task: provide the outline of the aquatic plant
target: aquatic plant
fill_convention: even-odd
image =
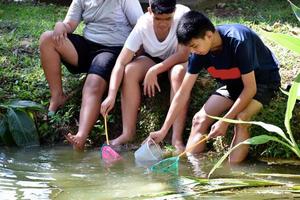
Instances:
[[[238,144],[232,148],[222,156],[220,160],[217,162],[209,173],[208,177],[216,170],[229,155],[235,149],[244,144],[253,145],[257,145],[266,143],[270,141],[274,141],[279,143],[287,147],[291,150],[300,158],[300,150],[293,136],[290,125],[290,121],[292,117],[293,110],[296,102],[296,100],[300,98],[300,74],[298,74],[291,87],[288,93],[288,98],[286,111],[285,116],[284,124],[286,129],[286,134],[280,127],[273,125],[258,121],[246,121],[229,119],[212,116],[208,116],[214,119],[221,120],[229,123],[240,124],[251,124],[258,125],[270,132],[275,133],[282,138],[279,139],[278,137],[269,135],[261,135],[250,138]]]
[[[30,101],[15,101],[5,104],[0,104],[0,141],[2,140],[3,143],[8,146],[16,145],[22,147],[34,146],[39,145],[39,139],[38,132],[35,125],[34,116],[34,111],[45,111],[45,109],[40,105],[34,102]]]

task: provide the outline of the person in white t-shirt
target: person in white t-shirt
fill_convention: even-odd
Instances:
[[[155,96],[156,89],[160,92],[160,87],[157,80],[157,75],[169,70],[169,77],[171,85],[171,100],[181,84],[185,73],[189,52],[189,48],[178,45],[176,34],[176,27],[181,16],[190,10],[188,7],[176,4],[176,0],[150,0],[149,5],[148,12],[141,17],[127,39],[121,52],[117,60],[111,76],[108,95],[101,105],[101,114],[106,116],[114,106],[118,90],[122,81],[122,93],[121,97],[123,130],[122,134],[117,138],[110,142],[111,145],[120,145],[129,142],[133,140],[136,132],[136,125],[138,110],[140,105],[141,97],[140,83],[143,82],[143,94],[151,97]],[[176,122],[173,127],[172,144],[176,148],[177,152],[183,151],[185,147],[182,139],[182,135],[185,123],[187,104],[185,111],[178,115]],[[142,56],[134,57],[136,52],[141,48],[145,51]]]
[[[100,102],[104,93],[107,89],[111,72],[117,58],[130,32],[137,22],[138,18],[144,14],[138,0],[73,0],[70,6],[67,14],[64,20],[56,23],[53,31],[47,31],[42,34],[40,38],[40,52],[41,62],[50,90],[51,95],[48,116],[54,115],[60,107],[64,105],[68,97],[63,90],[61,72],[61,61],[71,73],[87,73],[87,77],[85,81],[82,93],[82,103],[80,112],[79,127],[78,131],[76,135],[68,134],[66,137],[76,150],[82,150],[88,135],[99,116]],[[72,34],[82,20],[84,24],[83,35]]]

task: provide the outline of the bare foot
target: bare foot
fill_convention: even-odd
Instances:
[[[180,153],[184,152],[185,148],[186,147],[182,144],[184,143],[180,141],[176,141],[178,142],[172,144],[175,148],[176,149],[174,153],[175,155],[179,155]]]
[[[110,145],[115,146],[119,146],[123,144],[125,144],[132,141],[134,138],[133,136],[129,136],[124,134],[121,134],[119,137],[110,141]]]
[[[57,98],[55,98],[51,97],[50,102],[50,104],[48,110],[51,112],[55,112],[57,111],[59,107],[63,106],[68,99],[70,97],[64,94],[63,95]]]
[[[65,137],[68,141],[69,143],[73,145],[74,150],[78,151],[82,151],[84,150],[85,140],[86,142],[86,137],[79,136],[78,134],[74,135],[71,134],[71,133],[67,133],[69,134],[65,135]]]

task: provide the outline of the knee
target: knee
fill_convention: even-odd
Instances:
[[[246,113],[244,112],[242,112],[238,114],[236,118],[237,118],[237,120],[247,121],[250,120],[250,116]]]
[[[48,43],[51,42],[52,42],[52,35],[53,31],[47,31],[43,33],[42,33],[40,37],[39,42],[40,48],[43,48],[44,46],[48,46]]]
[[[124,75],[124,81],[132,81],[137,79],[136,72],[136,65],[135,65],[131,63],[130,63],[125,66]]]
[[[102,87],[101,84],[101,82],[94,79],[95,78],[90,78],[88,77],[85,82],[84,87],[84,92],[86,92],[90,94],[98,94]]]
[[[206,116],[200,113],[197,113],[193,118],[192,123],[192,128],[195,130],[201,129],[199,128],[204,125],[205,123],[206,125],[207,118]]]
[[[242,112],[238,114],[236,118],[237,118],[237,120],[245,121],[249,121],[251,118],[247,113],[243,112]],[[239,127],[243,128],[242,127],[246,128],[249,127],[249,124],[238,124],[235,126]]]
[[[184,68],[180,65],[176,65],[176,67],[175,65],[171,71],[170,75],[171,83],[180,84],[181,84],[185,74],[185,68]]]

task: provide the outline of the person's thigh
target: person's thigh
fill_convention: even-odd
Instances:
[[[133,80],[135,80],[142,81],[144,78],[147,72],[150,68],[156,64],[152,59],[146,56],[141,56],[137,58],[133,60],[133,61],[126,65],[125,70],[125,75],[124,73],[125,78],[129,78]]]
[[[254,99],[251,100],[251,101],[245,109],[237,115],[237,118],[240,120],[247,121],[251,120],[251,118],[255,115],[263,108],[263,104],[260,102]]]
[[[187,63],[180,63],[182,64],[177,64],[172,67],[169,71],[169,78],[172,83],[172,80],[177,81],[182,81],[185,74],[186,73]]]
[[[113,52],[107,51],[103,51],[95,56],[92,61],[91,64],[91,65],[88,71],[88,74],[94,74],[98,75],[103,78],[106,82],[109,82],[111,73],[116,61],[118,54]]]
[[[212,124],[215,120],[208,117],[208,115],[215,116],[219,116],[227,110],[232,106],[234,102],[231,100],[225,97],[218,95],[213,94],[210,97],[203,106],[199,112],[195,114],[194,120],[197,120],[197,118],[206,124],[207,127]]]
[[[61,54],[62,60],[62,62],[67,68],[71,73],[80,73],[87,72],[89,68],[91,61],[89,58],[89,46],[86,40],[86,39],[79,35],[73,34],[68,34],[68,39],[67,37],[66,44],[68,53],[65,53]]]

